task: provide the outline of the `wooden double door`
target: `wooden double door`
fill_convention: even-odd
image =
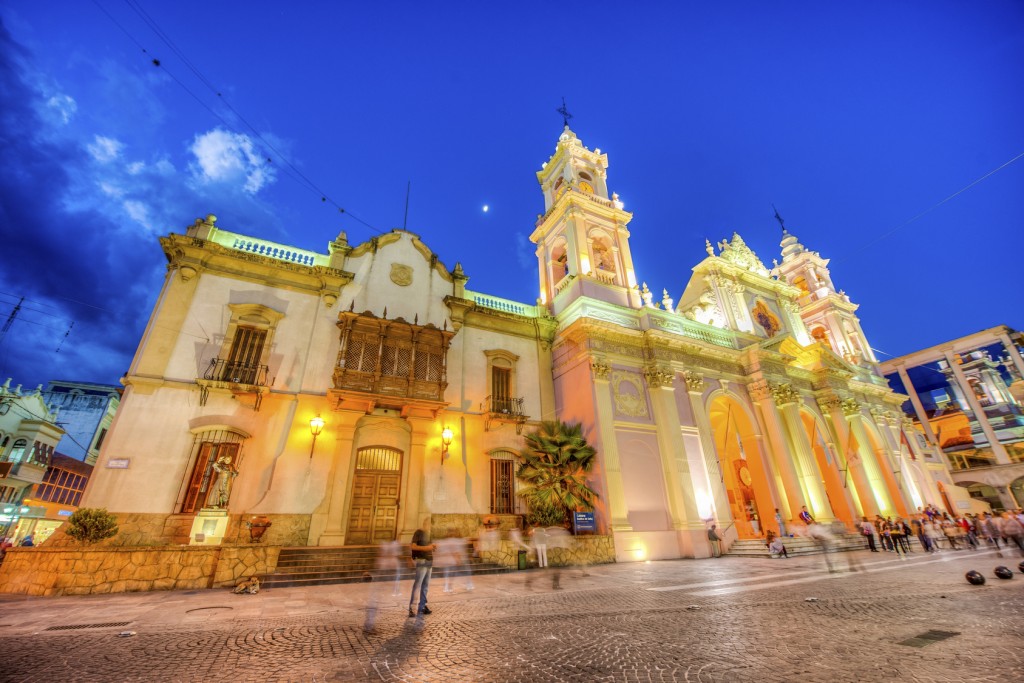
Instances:
[[[401,453],[397,451],[382,453],[382,449],[362,449],[357,456],[357,464],[354,476],[346,539],[346,545],[367,545],[396,539],[400,501],[401,471]],[[382,466],[387,469],[376,469]]]

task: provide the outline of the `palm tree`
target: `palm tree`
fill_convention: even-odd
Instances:
[[[532,510],[547,508],[561,514],[563,522],[570,512],[581,510],[593,510],[597,493],[586,484],[587,474],[592,471],[596,460],[596,450],[587,444],[580,424],[569,425],[559,421],[545,421],[533,432],[525,435],[526,447],[520,450],[521,463],[516,472],[516,476],[525,486],[517,493],[528,502]]]

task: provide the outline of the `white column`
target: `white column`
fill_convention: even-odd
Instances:
[[[943,350],[944,356],[956,379],[957,383],[989,442],[991,448],[998,464],[1010,464],[1011,461],[1005,449],[998,439],[973,391],[951,350]]]
[[[1021,378],[1024,378],[1024,360],[1016,346],[1011,340],[1008,334],[1004,333],[999,333],[998,337],[1003,344],[1012,360]]]

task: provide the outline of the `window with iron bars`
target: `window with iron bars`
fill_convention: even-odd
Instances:
[[[236,471],[240,465],[240,452],[242,437],[236,433],[227,431],[215,431],[197,434],[193,446],[194,463],[180,512],[185,513],[195,512],[205,506],[209,493],[209,489],[214,479],[213,466],[221,456],[230,456]]]
[[[490,514],[517,514],[521,512],[522,506],[515,494],[515,471],[517,463],[515,452],[507,451],[496,451],[491,453],[490,500]]]

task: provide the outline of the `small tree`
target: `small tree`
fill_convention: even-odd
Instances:
[[[66,535],[85,544],[91,544],[115,536],[118,532],[117,517],[110,513],[104,508],[79,508],[69,519]]]
[[[515,475],[524,485],[517,494],[527,501],[531,509],[531,521],[536,520],[547,525],[562,524],[571,512],[579,510],[592,510],[597,493],[586,484],[587,474],[593,469],[596,459],[596,452],[582,436],[582,426],[578,424],[569,425],[558,421],[542,423],[538,429],[525,436],[526,447],[519,452],[522,461]]]

